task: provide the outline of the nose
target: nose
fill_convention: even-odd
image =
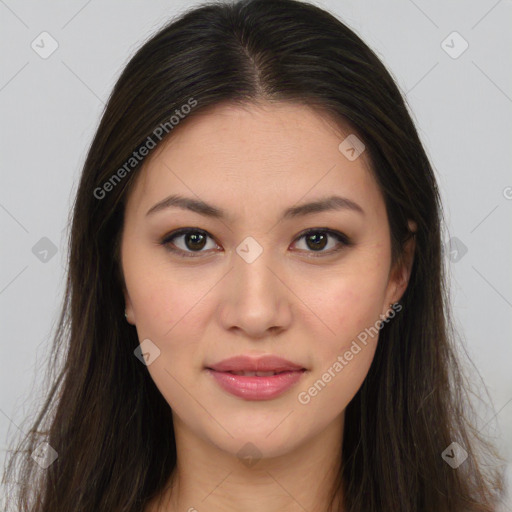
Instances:
[[[265,250],[254,261],[250,262],[236,254],[233,260],[233,267],[226,277],[223,286],[223,290],[219,307],[219,317],[223,329],[243,333],[244,337],[250,338],[254,340],[267,338],[289,328],[292,318],[292,300],[294,296],[286,282],[286,278],[275,263],[270,261]]]

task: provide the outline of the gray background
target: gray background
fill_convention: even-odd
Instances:
[[[165,1],[56,1],[48,2],[0,0],[0,38],[3,50],[0,55],[1,163],[0,218],[2,233],[0,283],[0,307],[2,327],[0,390],[0,464],[10,439],[26,427],[23,421],[41,396],[42,374],[62,297],[66,256],[67,220],[83,162],[105,102],[119,74],[135,50],[168,19],[199,2]],[[421,137],[438,177],[446,213],[446,260],[450,271],[454,317],[463,343],[489,391],[488,408],[480,408],[477,426],[495,439],[505,459],[512,462],[512,328],[511,222],[512,218],[511,128],[512,124],[512,73],[510,69],[512,5],[511,0],[453,1],[400,0],[332,1],[315,2],[339,16],[377,52],[406,96]],[[52,47],[49,37],[39,35],[46,30],[59,46],[46,60],[30,46],[37,44],[39,53]],[[45,237],[55,246],[56,254],[39,252],[49,244]]]

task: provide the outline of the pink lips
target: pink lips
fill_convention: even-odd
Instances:
[[[263,356],[258,358],[247,356],[236,356],[207,367],[207,370],[222,388],[235,396],[249,400],[267,400],[279,396],[298,382],[306,370],[301,366],[276,356]],[[276,374],[267,376],[247,375],[237,375],[231,372],[272,372]]]

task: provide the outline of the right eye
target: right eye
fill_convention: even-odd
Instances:
[[[205,246],[205,241],[209,238],[213,239],[206,231],[196,228],[182,228],[168,234],[161,240],[160,244],[166,247],[166,249],[183,257],[196,257],[201,255]],[[182,238],[182,247],[177,247],[174,241]],[[218,246],[214,242],[214,248]]]

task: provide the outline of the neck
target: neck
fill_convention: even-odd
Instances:
[[[233,512],[242,510],[246,512],[326,512],[331,499],[331,493],[337,479],[341,458],[341,442],[343,430],[343,414],[330,423],[327,428],[302,444],[295,447],[293,451],[270,458],[251,457],[251,448],[247,445],[241,457],[227,452],[197,437],[177,417],[174,424],[176,436],[177,457],[178,463],[157,503],[153,502],[146,512],[201,512],[205,510],[217,512]],[[337,508],[331,509],[339,512],[342,499],[339,489],[334,502]]]

